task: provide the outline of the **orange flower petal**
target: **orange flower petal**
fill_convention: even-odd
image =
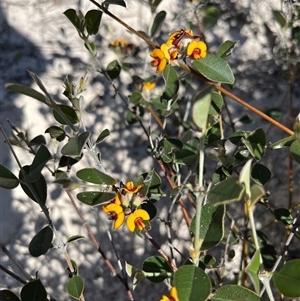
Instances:
[[[150,216],[149,216],[148,212],[142,209],[138,209],[136,210],[128,216],[127,221],[127,225],[128,229],[132,232],[134,232],[135,228],[138,227],[140,231],[141,230],[145,227],[145,226],[143,222],[145,219],[146,221],[150,220]]]
[[[125,214],[123,211],[117,215],[117,219],[115,220],[113,225],[113,229],[118,229],[124,222],[125,218]]]

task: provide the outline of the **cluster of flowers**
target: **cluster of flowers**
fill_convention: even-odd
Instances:
[[[121,227],[125,220],[125,216],[127,216],[127,221],[126,223],[129,230],[139,235],[146,227],[150,227],[150,217],[147,211],[139,207],[145,202],[145,196],[139,191],[143,186],[145,184],[140,184],[135,187],[133,182],[129,181],[124,185],[117,191],[116,196],[114,200],[107,204],[102,206],[103,211],[108,215],[110,220],[113,220],[113,229],[117,229]]]
[[[182,29],[171,33],[167,42],[162,44],[159,48],[154,49],[149,55],[155,60],[152,60],[151,65],[156,68],[156,72],[159,73],[163,71],[168,63],[177,65],[177,60],[181,57],[189,57],[194,60],[206,57],[207,51],[207,45],[203,41],[195,40],[199,38],[199,36],[193,34],[192,30],[186,30]],[[183,40],[189,41],[186,46]]]

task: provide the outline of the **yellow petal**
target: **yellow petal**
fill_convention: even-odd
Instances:
[[[170,291],[170,297],[171,297],[175,300],[173,301],[178,301],[179,300],[178,297],[176,287],[172,287]]]
[[[161,301],[169,301],[169,298],[166,296],[164,294],[160,300]]]
[[[153,50],[150,54],[151,57],[156,58],[162,59],[164,58],[164,54],[161,49],[156,48],[156,49]]]
[[[127,226],[129,230],[129,231],[134,232],[135,228],[135,221],[136,217],[135,217],[134,213],[132,213],[128,216],[127,221]]]
[[[158,64],[156,72],[158,73],[162,72],[165,68],[167,64],[167,60],[165,58],[161,60],[159,66]]]
[[[196,47],[197,47],[197,41],[193,41],[189,43],[187,47],[187,56],[191,56],[191,55]]]
[[[109,203],[111,204],[106,205],[106,210],[109,212],[113,212],[117,214],[121,214],[119,213],[123,212],[123,208],[119,205],[114,203]]]
[[[125,214],[123,211],[117,215],[117,219],[115,220],[113,225],[113,229],[118,229],[123,223],[125,219]]]
[[[138,209],[134,211],[135,218],[142,218],[144,220],[150,220],[150,217],[147,211],[143,209]]]
[[[165,57],[168,61],[170,59],[169,48],[171,47],[166,44],[162,44],[160,48],[164,56],[164,59]]]

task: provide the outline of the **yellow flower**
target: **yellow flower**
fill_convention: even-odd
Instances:
[[[142,183],[138,185],[135,187],[133,182],[131,181],[129,181],[129,183],[128,181],[124,187],[122,187],[126,192],[137,193],[140,189],[140,188],[144,186],[144,184]]]
[[[112,202],[106,205],[103,205],[102,208],[105,213],[109,215],[109,220],[114,220],[113,229],[118,229],[124,222],[125,218],[125,214],[122,205],[121,207],[120,193],[117,193],[114,202]]]
[[[187,56],[191,57],[193,59],[205,58],[207,53],[207,45],[202,41],[193,41],[189,43],[187,47]]]
[[[151,62],[151,66],[157,68],[156,71],[158,73],[162,72],[165,68],[167,64],[167,60],[165,56],[163,51],[161,49],[157,48],[150,53],[150,56],[155,59],[152,61]]]
[[[143,85],[142,89],[145,90],[153,90],[156,86],[157,85],[153,82],[145,82]]]
[[[136,210],[128,216],[127,221],[127,225],[128,229],[132,232],[134,232],[137,227],[139,231],[141,231],[146,227],[145,222],[150,220],[150,216],[149,216],[148,212],[142,209],[138,209]]]
[[[161,301],[179,301],[176,288],[174,287],[172,287],[170,291],[170,297],[168,297],[164,295],[162,297],[160,300]]]

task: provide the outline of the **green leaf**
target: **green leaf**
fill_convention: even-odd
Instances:
[[[265,194],[264,187],[258,184],[255,184],[251,186],[251,196],[250,201],[252,206],[254,206]]]
[[[275,120],[278,121],[280,120],[282,116],[282,112],[280,108],[270,108],[272,109],[267,109],[269,110],[265,111],[265,115],[266,114]]]
[[[276,142],[269,147],[273,150],[275,149],[279,149],[284,147],[288,147],[295,141],[295,137],[296,136],[292,135],[290,136],[289,136]]]
[[[178,296],[179,301],[203,301],[207,299],[211,292],[211,282],[209,278],[201,268],[196,267],[189,265],[180,267],[175,273],[174,278],[174,283],[177,290]]]
[[[68,238],[67,242],[68,244],[74,242],[78,240],[84,239],[86,237],[79,235],[75,235],[73,236]]]
[[[224,235],[224,227],[225,205],[218,206],[214,206],[209,204],[207,204],[202,207],[201,214],[201,224],[199,225],[200,229],[200,239],[202,240],[201,251],[207,250],[218,244],[222,239]],[[190,230],[194,236],[196,231],[195,216],[191,223]]]
[[[273,10],[272,13],[273,11],[273,15],[278,24],[281,26],[282,29],[286,24],[287,23],[286,20],[283,15],[281,11]]]
[[[189,166],[194,166],[197,164],[198,160],[198,155],[194,152],[190,150],[186,149],[183,149],[176,152],[175,157],[175,163],[179,164],[183,164]]]
[[[52,126],[48,128],[47,128],[45,132],[45,133],[49,133],[49,134],[51,138],[55,138],[56,140],[60,142],[64,140],[66,136],[65,131],[61,128],[56,126]]]
[[[106,1],[102,2],[102,5],[118,5],[126,8],[126,3],[122,0],[104,0]]]
[[[87,12],[85,16],[86,28],[89,35],[96,35],[98,32],[102,16],[103,13],[99,10],[91,10]]]
[[[251,159],[246,162],[246,163],[243,167],[241,171],[239,176],[239,180],[240,184],[244,185],[245,189],[245,192],[249,200],[251,196],[250,181],[251,180],[250,177],[251,169],[252,159]]]
[[[53,110],[53,115],[56,121],[63,125],[76,124],[79,122],[79,119],[75,111],[72,107],[65,105],[59,105],[54,109]]]
[[[20,301],[20,299],[11,291],[4,289],[0,291],[0,300],[5,301]]]
[[[259,163],[257,163],[252,167],[251,174],[251,178],[258,184],[264,185],[265,184],[269,181],[271,177],[271,173],[269,169],[265,166]]]
[[[173,271],[165,259],[159,256],[151,256],[145,260],[143,264],[143,268],[142,268],[145,273],[146,277],[152,282],[161,282],[165,280],[167,278],[171,276]]]
[[[36,279],[29,282],[24,285],[20,293],[21,299],[23,301],[47,301],[47,293],[40,279]]]
[[[230,67],[226,61],[218,56],[213,54],[208,54],[205,58],[197,60],[194,60],[192,63],[193,67],[200,73],[208,79],[212,81],[221,83],[225,83],[233,85],[235,81],[233,74]]]
[[[144,279],[146,278],[144,271],[135,267],[131,265],[126,262],[125,263],[125,268],[126,272],[129,277],[133,278],[133,291],[139,283]]]
[[[38,180],[41,174],[41,172],[45,166],[48,161],[52,158],[52,156],[48,149],[45,145],[41,145],[36,154],[30,167],[29,176],[29,180],[32,182],[34,182]]]
[[[83,31],[82,30],[81,22],[79,17],[77,15],[75,10],[73,9],[69,9],[65,11],[64,14],[70,21],[79,32]]]
[[[197,126],[201,129],[203,133],[205,133],[207,128],[207,124],[208,114],[210,109],[211,97],[211,93],[207,93],[207,94],[199,96],[199,98],[196,96],[195,102],[193,108],[192,114],[193,116],[193,120]]]
[[[284,208],[278,208],[273,211],[275,212],[273,212],[276,219],[277,220],[282,222],[286,225],[292,225],[293,221],[293,218],[290,211],[288,209]]]
[[[35,146],[46,145],[46,140],[44,136],[43,135],[39,135],[37,136],[31,140],[28,144],[30,146]]]
[[[273,275],[273,281],[276,287],[280,293],[287,297],[292,298],[299,298],[300,296],[300,272],[299,274],[300,268],[300,259],[295,259],[287,262],[279,272],[275,272]]]
[[[212,92],[211,95],[211,105],[209,110],[209,114],[215,116],[219,115],[221,112],[223,105],[223,99],[222,95],[217,92]]]
[[[1,163],[0,166],[0,187],[7,189],[12,189],[16,188],[19,184],[19,181],[17,177],[9,170],[4,166]]]
[[[244,192],[244,187],[238,181],[238,179],[233,177],[225,180],[216,185],[213,189],[209,191],[208,196],[208,200],[210,204],[214,204],[214,205],[230,203],[241,199]]]
[[[252,257],[251,260],[245,270],[249,275],[254,286],[256,293],[259,294],[260,290],[260,281],[258,275],[259,270],[260,266],[260,262],[261,258],[260,250],[256,250],[256,251]]]
[[[243,138],[242,140],[244,144],[247,148],[251,154],[255,159],[260,160],[263,156],[265,152],[266,148],[266,138],[265,133],[262,128],[258,128],[258,129],[252,132],[247,138]]]
[[[290,151],[291,155],[295,161],[299,164],[300,164],[300,141],[296,140],[291,144],[290,149]]]
[[[88,132],[84,132],[79,135],[79,136],[72,138],[70,138],[67,144],[61,149],[61,153],[64,155],[69,156],[80,156],[86,143],[90,136],[90,133]]]
[[[160,31],[163,24],[166,16],[166,12],[165,11],[161,11],[155,16],[152,27],[151,26],[150,37],[152,38]]]
[[[121,67],[118,61],[117,60],[113,60],[115,61],[110,62],[107,67],[106,69],[106,73],[107,73],[111,80],[115,79],[119,77],[121,71]]]
[[[211,297],[211,301],[242,301],[240,300],[247,301],[262,301],[262,299],[256,294],[252,291],[244,287],[237,285],[232,285],[226,285],[218,288],[215,295]]]
[[[231,55],[231,51],[234,47],[237,42],[238,41],[234,41],[226,40],[219,46],[216,54],[220,57],[220,58],[225,59]]]
[[[96,184],[101,184],[112,185],[116,184],[116,180],[108,175],[102,172],[95,168],[86,168],[81,170],[80,170],[76,173],[77,177],[84,181]]]
[[[172,99],[176,94],[178,92],[179,86],[179,79],[174,67],[170,65],[167,65],[165,69],[163,71],[163,77],[165,81],[165,90],[160,99],[163,100],[163,99],[168,100]]]
[[[110,134],[110,131],[107,129],[106,129],[102,131],[98,137],[95,143],[96,144],[98,144],[105,140]]]
[[[6,85],[5,83],[5,88],[11,91],[19,93],[33,98],[47,105],[49,105],[48,104],[44,95],[37,91],[33,89],[32,88],[17,84],[7,83]]]
[[[87,205],[92,206],[102,205],[107,203],[111,201],[115,198],[116,194],[112,192],[107,192],[91,191],[87,191],[85,192],[81,192],[77,194],[77,196],[78,200]]]
[[[20,184],[23,190],[27,195],[29,197],[34,201],[39,204],[40,201],[43,205],[45,205],[47,197],[47,184],[43,175],[40,175],[40,176],[37,181],[31,182],[29,182],[28,177],[29,172],[30,170],[30,166],[23,166],[23,169],[27,175],[26,180],[24,177],[22,173],[20,171],[19,176]],[[32,192],[33,189],[33,194]]]
[[[67,286],[67,290],[70,296],[75,299],[79,300],[84,290],[84,284],[82,280],[79,276],[75,275],[69,281]]]
[[[164,138],[163,142],[164,146],[164,152],[167,154],[173,154],[177,152],[178,150],[182,149],[183,145],[181,141],[177,139],[173,138]]]
[[[144,194],[145,195],[147,195],[149,190],[156,189],[158,189],[162,183],[162,181],[159,175],[153,170],[149,171],[151,172],[144,173],[142,174],[144,185],[141,189],[140,192]]]
[[[138,105],[143,99],[143,97],[141,93],[136,91],[132,93],[129,99],[130,103],[135,104],[133,105]]]
[[[48,226],[44,228],[35,235],[29,244],[29,251],[32,256],[37,257],[38,257],[47,253],[47,252],[50,248],[52,241],[53,237],[53,233],[52,229]]]

